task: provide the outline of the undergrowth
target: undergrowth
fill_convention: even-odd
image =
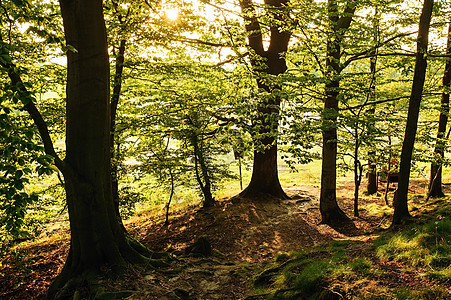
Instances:
[[[451,282],[451,204],[447,198],[436,200],[419,206],[418,208],[421,212],[420,217],[407,227],[400,231],[396,232],[388,232],[384,234],[375,241],[374,245],[377,255],[382,259],[387,259],[402,262],[408,267],[414,267],[422,269],[424,276],[444,282]]]
[[[334,241],[328,244],[319,245],[308,251],[280,255],[263,271],[254,278],[255,292],[261,295],[266,295],[266,299],[448,299],[449,295],[447,288],[451,282],[451,204],[449,198],[444,198],[424,203],[417,203],[415,209],[419,211],[419,217],[415,218],[409,226],[397,231],[393,229],[384,232],[370,246],[364,243],[347,240]],[[430,285],[421,286],[396,284],[398,274],[404,273],[417,277],[419,282],[431,281]],[[394,270],[387,270],[380,264],[384,262],[394,262],[398,269]],[[416,270],[415,275],[407,271]]]

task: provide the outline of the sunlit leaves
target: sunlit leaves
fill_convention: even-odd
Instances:
[[[31,195],[26,192],[26,186],[32,173],[41,169],[46,170],[47,165],[40,165],[46,161],[41,156],[42,149],[36,142],[34,130],[24,116],[11,101],[5,100],[5,95],[3,95],[0,107],[3,112],[0,115],[0,215],[2,219],[2,225],[6,231],[16,238],[25,232],[21,230],[27,206],[37,199],[37,195]],[[33,166],[34,159],[38,159],[38,163]],[[3,91],[7,90],[7,86],[3,86]]]

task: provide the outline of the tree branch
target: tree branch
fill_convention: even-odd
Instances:
[[[265,0],[265,4],[271,9],[275,11],[274,15],[274,19],[278,21],[277,26],[271,25],[270,30],[271,34],[270,43],[268,50],[269,53],[277,53],[281,54],[286,52],[288,49],[288,42],[291,36],[291,32],[286,30],[280,30],[280,24],[285,24],[284,15],[288,12],[286,5],[288,2],[288,0]]]
[[[367,106],[385,103],[399,100],[404,99],[408,99],[411,97],[409,96],[401,96],[396,98],[386,99],[380,100],[366,103],[354,106],[348,106],[345,108],[340,108],[339,111],[344,111],[351,110],[364,107]],[[437,95],[442,95],[439,93],[426,93],[422,95],[434,96]]]
[[[255,9],[253,5],[252,0],[240,0],[240,5],[243,17],[246,23],[245,27],[247,32],[249,33],[248,39],[250,48],[254,50],[258,55],[262,56],[264,55],[263,40],[261,28],[257,18]]]
[[[337,24],[336,25],[336,29],[340,30],[341,29],[348,29],[352,21],[357,5],[357,1],[353,0],[348,0],[348,1],[342,15],[338,20]]]
[[[249,54],[249,52],[245,52],[244,54],[241,54],[237,56],[235,56],[231,58],[221,62],[218,63],[214,66],[221,66],[226,64],[229,63],[233,62],[235,60],[243,58],[248,56]]]
[[[398,38],[408,36],[413,34],[417,32],[417,31],[414,32],[402,33],[394,36],[384,41],[379,43],[373,47],[363,51],[356,54],[355,54],[343,63],[344,68],[350,64],[353,61],[366,58],[373,57],[372,53],[373,53],[378,49],[392,41]],[[414,54],[411,55],[414,56]]]
[[[62,172],[65,168],[65,164],[59,157],[54,148],[53,142],[52,142],[47,125],[43,118],[41,114],[34,103],[32,98],[30,95],[25,101],[21,99],[24,104],[24,108],[29,114],[33,120],[40,134],[44,147],[45,153],[53,157],[55,164]],[[19,89],[22,93],[27,94],[29,93],[26,88],[19,74],[16,72],[14,64],[11,63],[7,64],[0,62],[0,65],[8,70],[8,75],[10,79],[13,86]]]
[[[231,47],[231,46],[226,44],[209,42],[198,39],[191,38],[179,36],[176,36],[174,40],[179,41],[185,43],[194,44],[198,44],[216,47]]]

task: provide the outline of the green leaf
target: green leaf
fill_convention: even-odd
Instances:
[[[23,175],[23,171],[21,170],[17,170],[15,173],[14,177],[17,179],[20,179]]]

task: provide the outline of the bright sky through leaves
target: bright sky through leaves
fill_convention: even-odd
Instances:
[[[178,18],[178,12],[177,10],[173,8],[170,8],[165,10],[165,15],[169,20],[174,21]]]

